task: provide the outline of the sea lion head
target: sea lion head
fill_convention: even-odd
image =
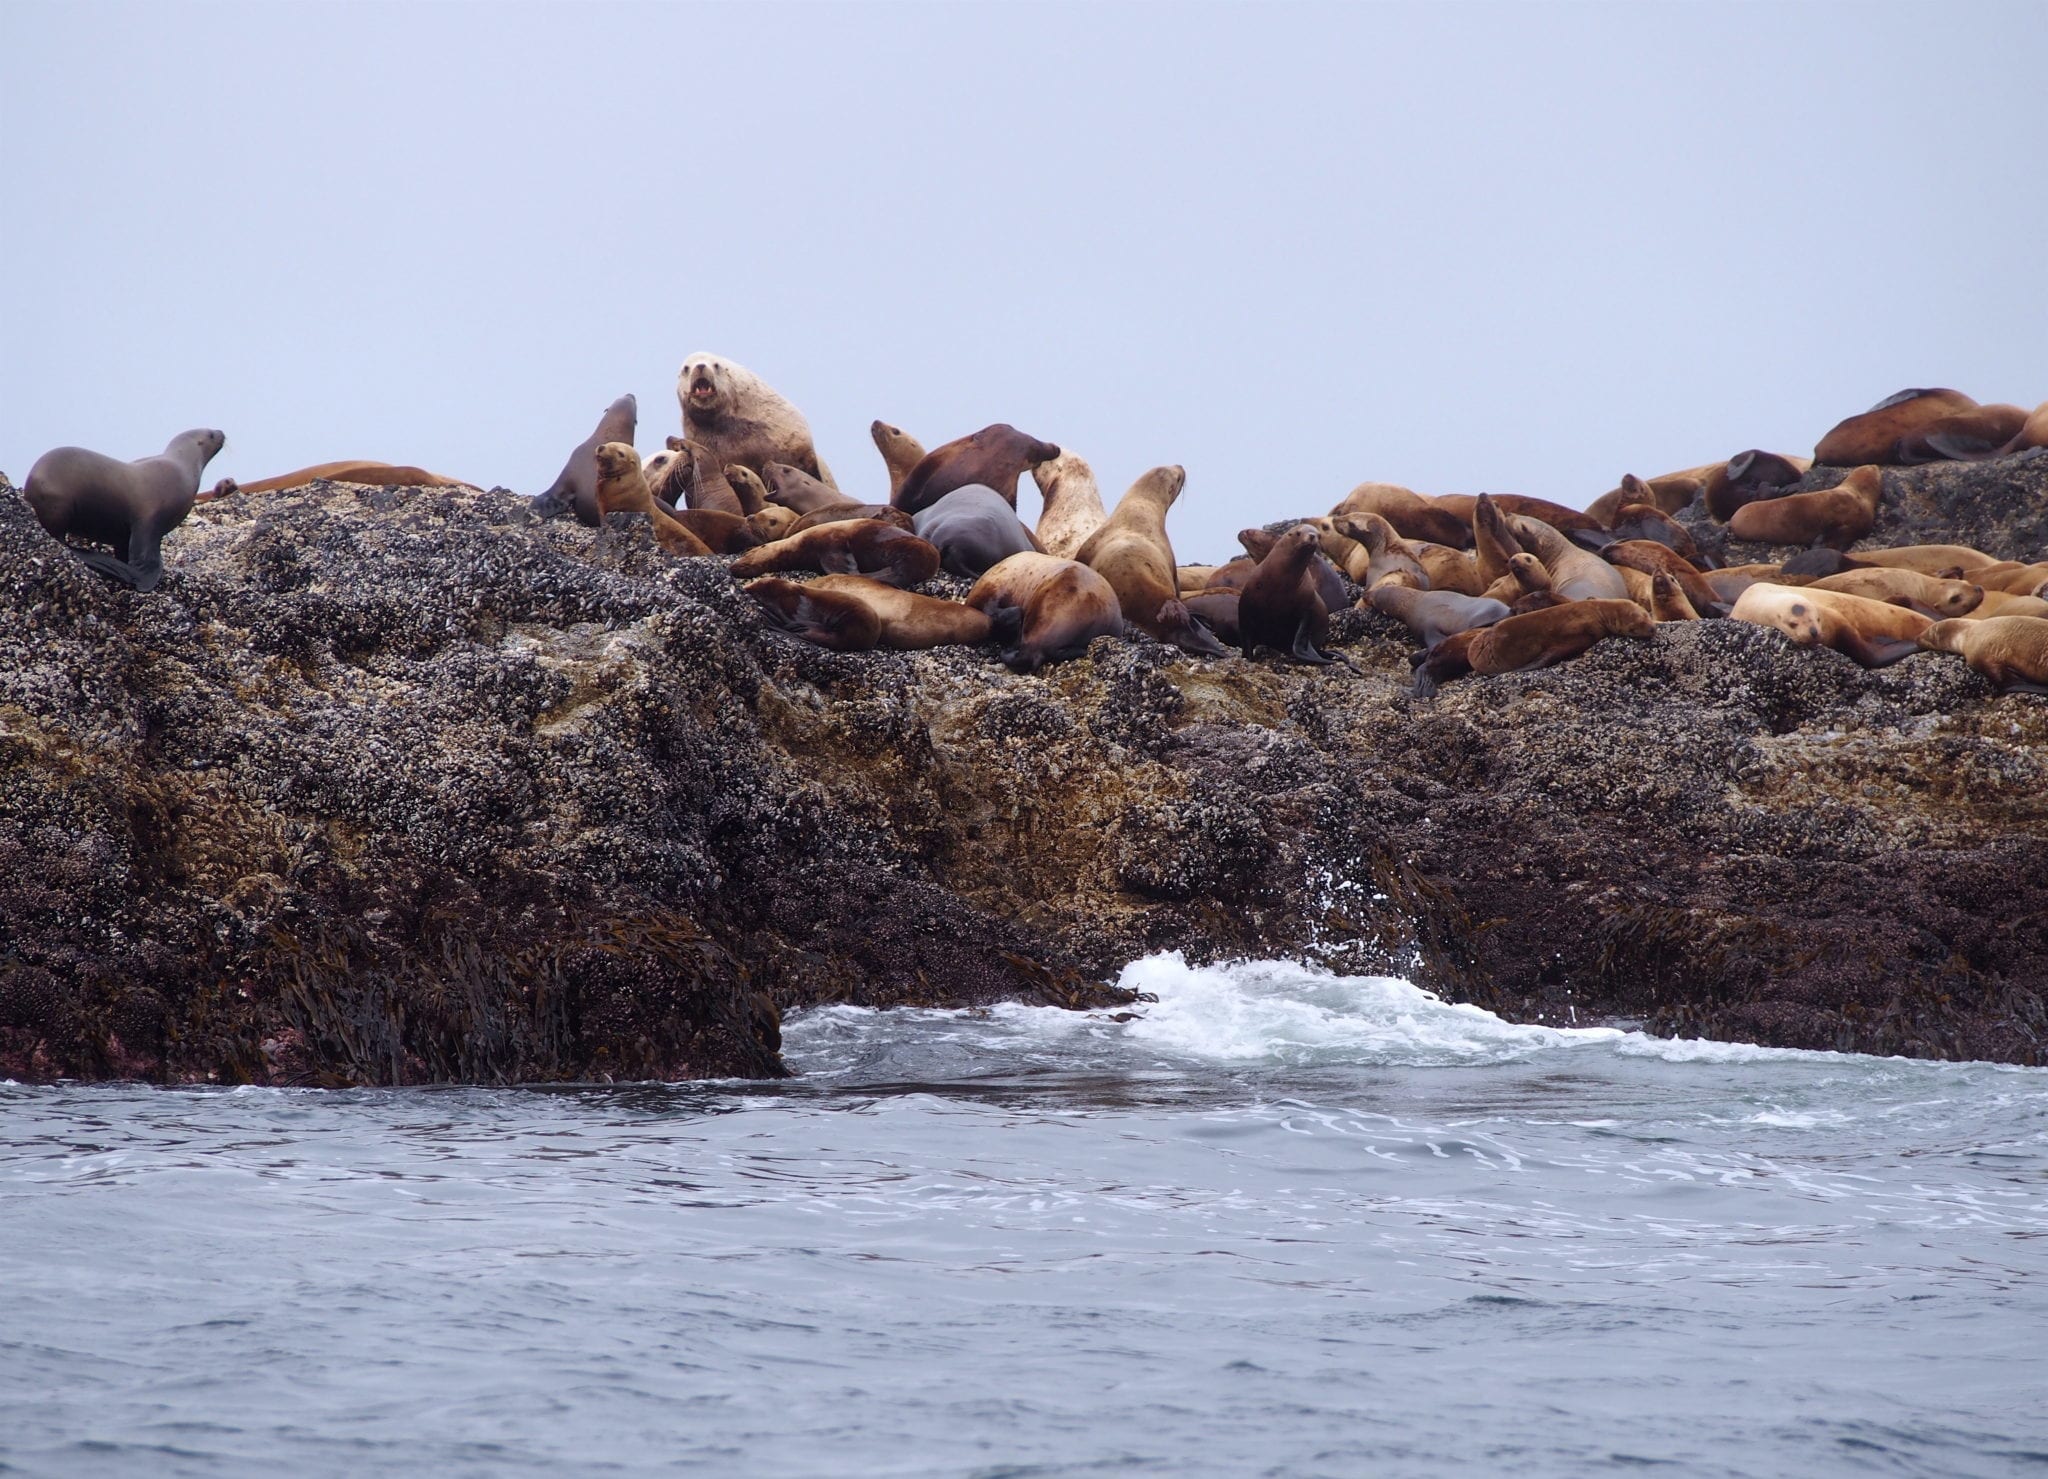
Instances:
[[[1644,638],[1654,635],[1655,622],[1651,614],[1632,601],[1611,601],[1604,615],[1606,631],[1611,635]]]
[[[226,440],[225,433],[217,429],[193,429],[182,433],[173,439],[166,449],[166,456],[197,456],[198,466],[202,467],[223,449]]]
[[[1185,469],[1178,465],[1166,465],[1152,468],[1141,476],[1128,492],[1155,503],[1162,509],[1171,507],[1185,486]],[[1055,448],[1055,458],[1059,455]]]
[[[1819,645],[1823,638],[1818,614],[1813,602],[1795,597],[1784,602],[1774,613],[1774,625],[1794,642],[1800,645]]]
[[[699,418],[713,417],[729,409],[733,388],[732,366],[715,355],[697,354],[686,360],[679,374],[677,392],[686,413]]]
[[[1974,610],[1982,603],[1984,592],[1981,586],[1961,580],[1944,580],[1941,585],[1935,604],[1945,618],[1959,618]]]
[[[617,477],[640,466],[640,459],[635,449],[627,444],[619,442],[606,442],[595,448],[593,453],[600,476],[606,479]]]

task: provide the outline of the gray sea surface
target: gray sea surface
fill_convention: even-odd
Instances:
[[[789,1083],[345,1092],[0,1086],[0,1472],[51,1475],[657,1474],[891,1476],[1595,1474],[1655,1467],[1678,1475],[2048,1475],[2048,1072],[1661,1041],[1626,1032],[1518,1027],[1383,978],[1342,978],[1274,961],[1199,970],[1156,956],[1126,974],[1160,999],[1130,1018],[1015,1007],[977,1013],[814,1010],[788,1023]]]

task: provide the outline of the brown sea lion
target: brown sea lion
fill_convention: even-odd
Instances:
[[[1352,540],[1367,556],[1366,568],[1361,573],[1346,566],[1346,573],[1357,584],[1368,591],[1379,584],[1406,576],[1415,589],[1430,589],[1429,577],[1412,547],[1382,516],[1370,513],[1333,515],[1328,521],[1337,533]]]
[[[1303,664],[1326,665],[1334,661],[1321,647],[1327,639],[1329,610],[1318,590],[1310,562],[1321,557],[1316,529],[1307,525],[1298,525],[1279,536],[1239,594],[1239,649],[1249,659],[1261,645]]]
[[[1794,583],[1781,579],[1782,571],[1780,566],[1768,562],[1748,564],[1700,572],[1720,602],[1730,605],[1750,586],[1760,582],[1773,583]]]
[[[1904,606],[1936,620],[1960,617],[1973,612],[1985,597],[1985,589],[1980,585],[1960,580],[1938,578],[1910,570],[1879,568],[1847,571],[1809,581],[1806,589],[1844,593]]]
[[[809,514],[826,508],[856,506],[859,502],[793,465],[771,461],[764,466],[763,473],[770,500],[802,514]]]
[[[1701,614],[1690,601],[1677,580],[1668,573],[1661,571],[1651,576],[1652,592],[1649,608],[1654,620],[1658,622],[1698,620]]]
[[[1525,551],[1510,558],[1508,577],[1500,583],[1501,593],[1495,598],[1509,600],[1512,612],[1518,613],[1563,604],[1572,599],[1558,590],[1550,571],[1538,557]],[[1516,592],[1512,596],[1506,591],[1511,585]],[[1625,582],[1621,588],[1627,592]]]
[[[1510,615],[1510,607],[1504,602],[1447,591],[1414,589],[1386,584],[1367,593],[1367,602],[1375,609],[1403,623],[1425,648],[1433,647],[1448,636],[1494,624]]]
[[[903,590],[859,575],[825,575],[808,583],[806,590],[833,593],[860,601],[874,611],[881,623],[879,645],[897,650],[922,650],[943,645],[975,645],[990,639],[990,620],[984,612],[964,604]]]
[[[775,577],[752,580],[743,587],[746,594],[762,606],[764,614],[777,628],[829,649],[848,651],[867,651],[879,644],[883,623],[877,612],[865,602],[840,592],[815,590],[812,586]]]
[[[1658,542],[1646,540],[1617,541],[1601,553],[1614,566],[1635,570],[1653,578],[1660,573],[1668,575],[1676,582],[1698,615],[1725,615],[1727,604],[1702,571],[1677,552]]]
[[[1925,544],[1859,551],[1851,557],[1852,564],[1863,567],[1885,567],[1913,569],[1929,575],[1949,569],[1957,569],[1970,576],[1980,569],[2003,563],[1995,557],[1968,546],[1949,544]]]
[[[766,574],[808,570],[830,573],[867,575],[890,584],[905,587],[920,584],[938,572],[939,552],[933,545],[911,533],[872,520],[850,520],[819,525],[742,554],[734,560],[730,570],[737,580]]]
[[[648,515],[657,544],[664,552],[679,556],[701,556],[711,554],[709,545],[681,523],[655,500],[647,485],[639,455],[631,445],[623,442],[606,442],[593,449],[593,462],[598,474],[594,494],[601,519],[601,539],[610,532],[602,521],[612,513],[631,512]]]
[[[894,425],[876,419],[871,424],[871,436],[884,461],[887,472],[890,499],[893,504],[910,472],[926,454],[926,450],[918,440]]]
[[[737,554],[756,547],[765,541],[748,519],[737,514],[710,509],[676,509],[672,515],[676,522],[691,532],[715,554]]]
[[[1151,468],[1130,486],[1106,521],[1084,541],[1073,557],[1101,574],[1116,592],[1125,618],[1152,636],[1197,656],[1224,657],[1226,650],[1206,626],[1193,616],[1180,598],[1175,558],[1166,529],[1166,516],[1185,485],[1184,468],[1174,465]]]
[[[1453,548],[1469,548],[1471,541],[1470,519],[1437,507],[1431,500],[1399,485],[1377,482],[1359,483],[1330,511],[1330,515],[1372,513],[1384,518],[1406,539],[1423,540]]]
[[[1902,466],[1942,460],[1979,461],[1997,457],[2026,424],[2029,412],[2009,404],[1985,404],[1936,419],[1901,436],[1895,453]]]
[[[966,604],[988,615],[1002,662],[1017,672],[1032,673],[1046,662],[1081,656],[1094,637],[1122,634],[1124,618],[1114,590],[1100,574],[1081,563],[1034,552],[1012,555],[984,574],[969,591]]]
[[[1320,546],[1309,562],[1309,574],[1327,610],[1333,612],[1348,607],[1352,598],[1344,578],[1333,563],[1321,553]],[[1217,573],[1229,575],[1233,588],[1242,589],[1256,573],[1258,565],[1275,547],[1280,537],[1258,527],[1239,531],[1238,537],[1251,563],[1248,571],[1236,562]]]
[[[1479,497],[1486,497],[1505,514],[1538,519],[1562,533],[1578,530],[1599,530],[1600,524],[1583,511],[1570,509],[1545,499],[1513,494],[1484,494],[1480,495],[1437,495],[1433,502],[1469,524],[1475,514]]]
[[[1992,564],[1973,568],[1968,573],[1968,579],[1989,590],[2018,595],[2037,595],[2043,583],[2048,583],[2048,563],[2036,562],[2000,561]]]
[[[1576,657],[1604,637],[1648,638],[1655,632],[1652,616],[1631,599],[1596,599],[1578,601],[1509,617],[1486,628],[1451,635],[1428,652],[1416,669],[1414,689],[1419,696],[1433,695],[1440,684],[1468,674],[1490,675],[1539,669]]]
[[[674,492],[666,492],[650,478],[650,489],[677,506],[728,513],[744,517],[753,511],[729,479],[718,456],[705,444],[686,438],[669,438],[671,461],[667,483]]]
[[[1481,494],[1474,502],[1470,524],[1474,538],[1474,561],[1484,588],[1490,591],[1492,586],[1508,575],[1508,565],[1513,555],[1523,552],[1522,546],[1509,525],[1506,513],[1489,495]]]
[[[795,518],[785,533],[796,533],[820,524],[860,518],[872,519],[915,532],[914,518],[891,505],[847,503],[833,505]],[[794,515],[794,510],[783,510]]]
[[[556,518],[569,513],[586,526],[597,527],[601,519],[596,500],[597,471],[594,458],[595,447],[607,443],[632,444],[637,426],[637,400],[631,393],[618,398],[606,408],[592,434],[574,448],[555,481],[533,500],[533,510],[542,518]]]
[[[1806,545],[1820,542],[1842,550],[1872,530],[1883,491],[1883,469],[1867,464],[1856,468],[1834,488],[1750,503],[1737,510],[1728,523],[1729,534],[1736,539],[1773,545]]]
[[[1712,569],[1712,563],[1702,556],[1688,529],[1668,515],[1649,505],[1631,504],[1618,511],[1610,529],[1615,542],[1647,540],[1662,544],[1679,554],[1697,569]]]
[[[1202,589],[1208,590],[1241,590],[1258,566],[1258,557],[1247,554],[1233,559],[1220,566],[1211,567],[1209,576]],[[1262,548],[1271,548],[1269,544]]]
[[[1507,521],[1522,549],[1536,556],[1547,567],[1555,593],[1567,600],[1609,599],[1626,597],[1628,586],[1610,562],[1570,542],[1563,534],[1543,520],[1523,515],[1511,515]]]
[[[2044,402],[2029,413],[2019,432],[2001,450],[2005,456],[2032,449],[2048,447],[2048,402]]]
[[[973,483],[994,487],[1015,509],[1018,478],[1029,468],[1060,456],[1059,446],[1033,438],[1009,425],[998,423],[934,449],[915,466],[891,501],[913,514],[950,491]]]
[[[73,549],[78,559],[99,574],[138,592],[154,591],[162,579],[161,545],[164,537],[185,520],[196,500],[204,467],[225,445],[225,433],[215,429],[194,429],[173,438],[161,454],[125,462],[81,447],[65,446],[46,452],[32,465],[21,492],[44,529],[59,540],[77,539],[111,546],[111,552]]]
[[[1834,466],[1895,465],[1900,439],[1932,422],[1978,405],[1971,397],[1949,388],[1919,388],[1899,391],[1876,404],[1870,410],[1839,422],[1815,445],[1814,463]]]
[[[1460,594],[1475,596],[1482,594],[1486,586],[1481,580],[1472,552],[1431,542],[1410,540],[1409,544],[1428,579],[1430,589],[1455,591]]]
[[[836,482],[815,450],[809,425],[795,407],[749,370],[722,356],[701,352],[687,357],[678,375],[677,389],[685,438],[703,445],[720,466],[738,464],[762,474],[770,461],[788,464],[836,489]]]
[[[234,493],[257,494],[302,487],[319,480],[385,488],[440,486],[478,488],[477,484],[428,471],[412,465],[390,464],[376,461],[352,460],[323,463],[285,474],[250,482],[223,479],[211,489],[200,492],[194,500],[202,504]]]
[[[794,511],[775,504],[768,504],[747,518],[749,527],[763,544],[787,537],[796,531],[795,526],[804,518]]]
[[[1705,506],[1710,516],[1720,522],[1726,523],[1737,510],[1749,503],[1779,497],[1796,486],[1810,467],[1810,459],[1790,457],[1757,449],[1748,449],[1727,460],[1707,478],[1703,491]]]
[[[1968,619],[1987,619],[2000,616],[2021,616],[2048,617],[2048,601],[2038,597],[2013,595],[2002,592],[1986,591],[1977,607],[1968,614]]]
[[[2038,617],[2014,615],[1990,618],[1979,621],[1945,620],[1931,624],[1918,635],[1918,643],[1924,649],[1961,655],[1970,667],[2006,692],[2048,693],[2048,621]]]
[[[1238,614],[1241,592],[1233,589],[1200,592],[1183,598],[1191,614],[1199,620],[1227,647],[1236,647],[1240,639]]]
[[[778,506],[771,503],[767,487],[758,474],[751,469],[741,465],[728,463],[722,468],[728,484],[732,487],[750,517],[766,508]],[[675,441],[678,445],[683,439],[676,437]]]
[[[1917,651],[1916,638],[1929,624],[1928,618],[1906,608],[1853,595],[1759,582],[1744,590],[1732,608],[1730,618],[1776,628],[1797,645],[1823,645],[1844,653],[1866,668],[1885,666]]]
[[[1691,504],[1704,490],[1705,478],[1686,475],[1673,475],[1647,480],[1625,473],[1619,485],[1590,503],[1585,511],[1588,517],[1611,529],[1622,509],[1635,504],[1647,505],[1666,515],[1675,514]]]
[[[1081,545],[1108,520],[1091,466],[1072,451],[1063,451],[1058,457],[1032,465],[1031,473],[1042,499],[1042,509],[1036,525],[1036,538],[1045,552],[1060,558],[1076,558]]]

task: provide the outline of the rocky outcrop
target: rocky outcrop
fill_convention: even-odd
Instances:
[[[770,632],[716,559],[671,560],[644,531],[537,522],[515,495],[326,486],[206,504],[167,542],[167,578],[147,597],[106,586],[42,533],[13,488],[0,483],[0,1074],[331,1084],[776,1074],[777,1012],[821,1001],[966,1005],[1004,999],[1105,1007],[1119,965],[1148,951],[1302,956],[1345,969],[1390,971],[1520,1020],[1639,1019],[1651,1029],[1799,1046],[2040,1062],[2048,1039],[2043,701],[1996,695],[1956,659],[1925,653],[1881,672],[1727,621],[1668,626],[1543,673],[1455,682],[1433,701],[1411,698],[1406,632],[1366,610],[1335,623],[1355,671],[1192,659],[1153,641],[1098,641],[1087,658],[1020,678],[982,649],[834,655]],[[1888,487],[1953,476],[2008,522],[1946,531],[2000,553],[2037,548],[2048,466],[2008,462],[1888,473]]]

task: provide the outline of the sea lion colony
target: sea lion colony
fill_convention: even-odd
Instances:
[[[1151,468],[1109,509],[1087,463],[1071,451],[1000,423],[929,449],[900,427],[874,422],[889,497],[873,504],[841,491],[797,409],[744,367],[714,354],[687,359],[676,385],[684,432],[644,462],[633,446],[638,406],[631,394],[613,401],[533,507],[543,517],[573,516],[609,539],[612,513],[644,515],[661,550],[677,558],[725,558],[772,628],[841,651],[994,643],[1003,662],[1020,673],[1082,655],[1094,638],[1142,632],[1204,659],[1269,652],[1282,661],[1326,665],[1330,615],[1350,604],[1402,622],[1421,644],[1412,658],[1419,695],[1457,678],[1549,667],[1609,637],[1648,637],[1658,622],[1726,618],[1773,627],[1796,644],[1829,646],[1873,667],[1925,650],[1956,654],[2003,689],[2048,692],[2048,561],[1951,545],[1859,550],[1885,497],[1884,467],[2038,454],[2048,443],[2048,402],[2031,412],[1942,389],[1906,389],[1827,431],[1810,458],[1755,450],[1653,478],[1626,477],[1582,511],[1517,495],[1426,495],[1388,483],[1362,482],[1324,513],[1240,534],[1245,554],[1213,566],[1178,564],[1165,523],[1186,482],[1179,466]],[[22,490],[44,527],[58,539],[112,547],[77,551],[102,576],[146,592],[161,578],[158,545],[198,501],[338,479],[386,484],[455,483],[400,463],[332,461],[240,488],[226,479],[202,496],[197,483],[223,436],[199,430],[176,437],[164,454],[129,463],[69,446],[40,457]],[[1803,550],[1783,563],[1719,567],[1672,516],[1697,502],[1736,539]],[[974,583],[961,601],[915,593],[941,570]],[[1017,517],[1018,484],[1029,472],[1044,502],[1035,529]],[[1816,465],[1850,469],[1833,487],[1801,489]]]

